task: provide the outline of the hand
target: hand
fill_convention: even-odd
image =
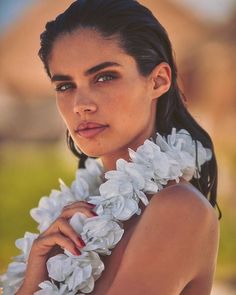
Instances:
[[[70,252],[75,255],[79,255],[82,253],[78,250],[86,245],[84,242],[71,226],[69,223],[70,218],[77,212],[81,212],[88,217],[93,217],[98,215],[91,210],[96,206],[83,201],[79,201],[64,207],[60,215],[51,225],[46,231],[39,235],[37,239],[33,243],[28,260],[26,273],[23,285],[16,294],[18,295],[22,294],[27,295],[31,295],[38,290],[38,284],[47,279],[48,279],[48,276],[46,267],[46,263],[49,258],[59,253],[62,253],[64,248]]]
[[[93,217],[98,214],[90,210],[95,206],[85,202],[80,201],[64,207],[63,211],[60,215],[45,232],[40,235],[34,242],[31,250],[35,257],[46,257],[47,259],[54,255],[51,253],[53,249],[54,251],[54,247],[58,248],[58,246],[63,249],[66,249],[75,255],[80,255],[80,252],[77,247],[81,248],[85,245],[80,237],[74,230],[69,223],[69,219],[77,212],[81,212],[88,217]]]

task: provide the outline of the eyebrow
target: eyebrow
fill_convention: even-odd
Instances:
[[[105,68],[113,66],[122,66],[119,63],[107,61],[97,65],[85,71],[84,74],[86,76],[88,76],[97,72]],[[51,82],[60,81],[70,81],[74,79],[70,76],[68,75],[56,74],[52,76],[51,81]]]

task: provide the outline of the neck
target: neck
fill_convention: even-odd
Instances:
[[[103,164],[104,170],[106,171],[115,170],[116,168],[116,161],[121,158],[127,161],[129,160],[128,147],[126,151],[124,150],[119,152],[113,153],[110,154],[105,156],[101,156],[101,158],[100,158]]]
[[[133,144],[128,144],[120,149],[115,151],[108,154],[102,155],[100,158],[102,162],[104,169],[104,171],[116,170],[116,161],[119,159],[123,159],[127,161],[129,161],[130,157],[129,156],[128,148],[130,148],[135,151],[136,151],[139,146],[143,144],[146,139],[151,138],[149,137],[155,138],[155,131],[149,130],[146,135],[139,136],[131,143]]]

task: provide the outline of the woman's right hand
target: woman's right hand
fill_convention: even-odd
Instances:
[[[33,243],[29,256],[27,266],[24,282],[19,290],[15,295],[31,295],[39,289],[38,285],[43,281],[48,279],[48,275],[46,265],[47,260],[51,257],[59,253],[63,253],[64,248],[75,255],[79,255],[82,253],[78,250],[86,245],[84,242],[71,226],[69,223],[70,218],[77,212],[81,212],[88,217],[93,217],[98,215],[92,210],[95,206],[84,201],[79,201],[64,207],[60,215],[51,225],[45,232],[41,233],[38,237]]]

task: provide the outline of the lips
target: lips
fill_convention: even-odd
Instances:
[[[79,124],[75,131],[81,136],[86,138],[90,138],[95,136],[100,133],[108,127],[108,125],[105,125],[94,122],[84,122],[80,124]]]

